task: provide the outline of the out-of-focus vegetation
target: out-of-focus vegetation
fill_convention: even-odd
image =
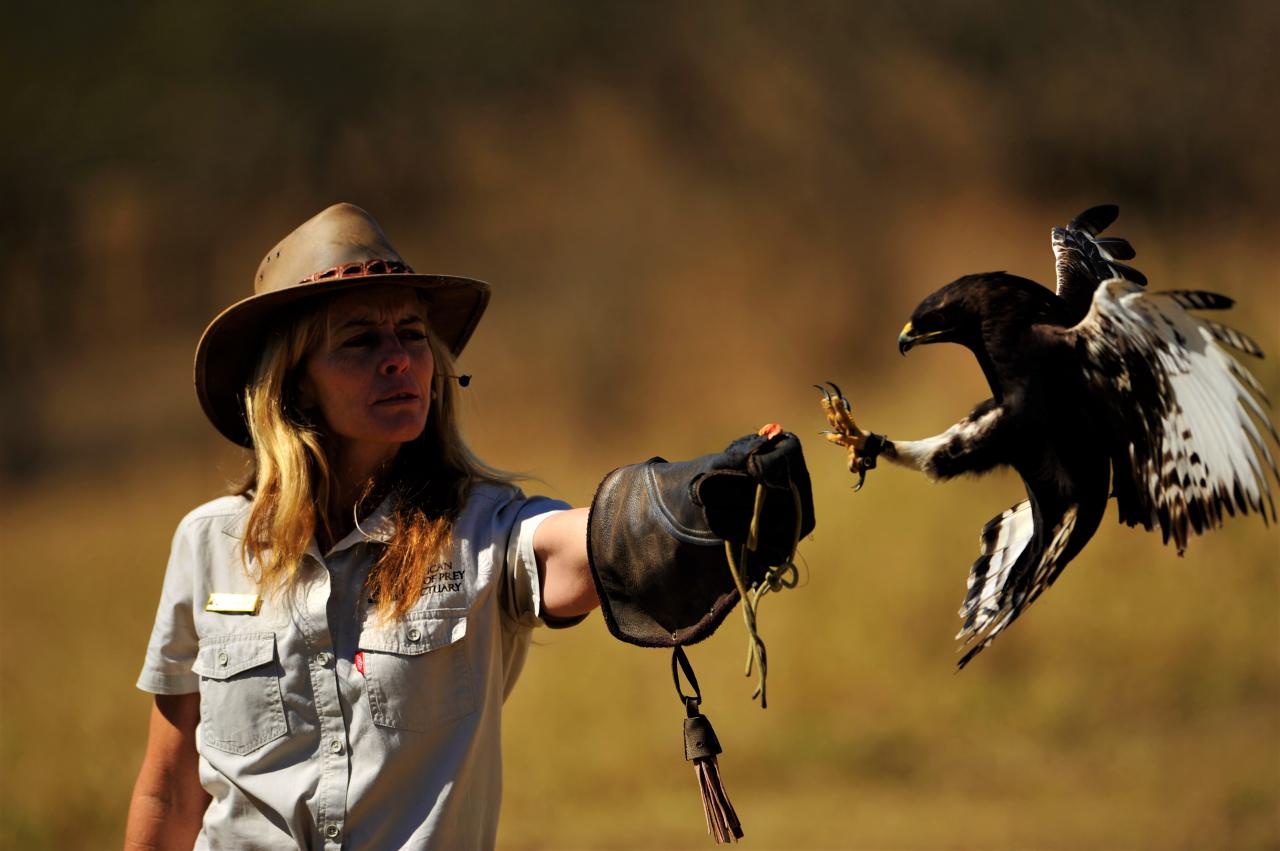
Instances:
[[[1280,126],[1280,5],[1259,2],[1042,5],[997,0],[959,3],[269,4],[28,5],[8,11],[0,51],[8,132],[0,153],[0,485],[0,846],[19,849],[116,847],[144,738],[149,699],[134,690],[173,525],[240,471],[240,457],[211,433],[190,391],[190,359],[200,329],[219,308],[246,294],[261,251],[335,199],[368,207],[415,268],[491,280],[496,297],[466,356],[469,436],[486,460],[542,477],[530,486],[583,504],[606,469],[658,453],[674,458],[708,451],[770,419],[808,436],[822,427],[813,381],[841,382],[864,425],[906,437],[940,431],[986,392],[970,356],[941,346],[898,359],[893,338],[918,299],[961,273],[1001,268],[1051,283],[1048,231],[1091,203],[1113,200],[1153,287],[1210,287],[1240,299],[1230,320],[1274,355],[1251,366],[1273,396],[1280,394],[1280,177],[1273,143]],[[955,615],[980,524],[1018,498],[1018,482],[1004,475],[934,487],[897,469],[877,470],[855,497],[838,450],[807,439],[820,525],[803,547],[807,584],[761,607],[770,663],[770,709],[760,712],[739,673],[746,642],[736,618],[692,654],[725,752],[722,772],[754,848],[1209,848],[1280,847],[1280,539],[1253,517],[1195,543],[1185,558],[1112,520],[1031,613],[958,677],[951,672]],[[669,687],[667,656],[614,643],[597,618],[568,633],[544,633],[506,713],[506,793],[500,841],[505,848],[704,847],[695,784],[680,754],[680,706]]]

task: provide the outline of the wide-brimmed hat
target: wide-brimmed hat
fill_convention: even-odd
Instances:
[[[456,357],[472,334],[490,298],[489,284],[462,277],[416,274],[396,252],[377,223],[366,211],[347,203],[333,205],[302,224],[268,252],[256,271],[253,295],[226,308],[206,327],[197,347],[194,366],[195,389],[204,412],[220,433],[239,445],[252,445],[243,405],[243,393],[253,373],[268,331],[287,309],[306,299],[360,287],[387,285],[411,286],[422,292],[428,302],[428,325]]]

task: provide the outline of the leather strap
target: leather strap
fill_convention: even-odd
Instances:
[[[693,717],[698,714],[697,709],[701,702],[701,692],[691,664],[681,645],[677,645],[673,648],[672,659],[672,671],[673,681],[677,692],[684,703],[689,717]],[[693,690],[694,695],[686,695],[680,677],[681,671]]]

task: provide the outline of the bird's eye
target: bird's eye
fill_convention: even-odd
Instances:
[[[930,317],[928,321],[928,330],[933,331],[938,331],[947,330],[953,327],[956,323],[951,311],[943,310],[939,310]]]

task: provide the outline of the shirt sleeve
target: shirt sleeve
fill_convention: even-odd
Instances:
[[[510,517],[511,528],[507,540],[506,567],[502,575],[502,600],[504,615],[520,626],[531,627],[544,623],[555,626],[569,626],[583,619],[559,619],[548,616],[543,612],[541,586],[534,546],[534,537],[537,527],[550,516],[570,508],[564,501],[538,496],[526,498],[522,495],[499,512],[499,523]]]
[[[184,694],[198,692],[200,678],[191,670],[198,651],[198,638],[194,623],[193,606],[194,572],[198,555],[191,522],[184,520],[175,534],[155,621],[147,649],[143,668],[136,685],[140,690],[156,694]]]

